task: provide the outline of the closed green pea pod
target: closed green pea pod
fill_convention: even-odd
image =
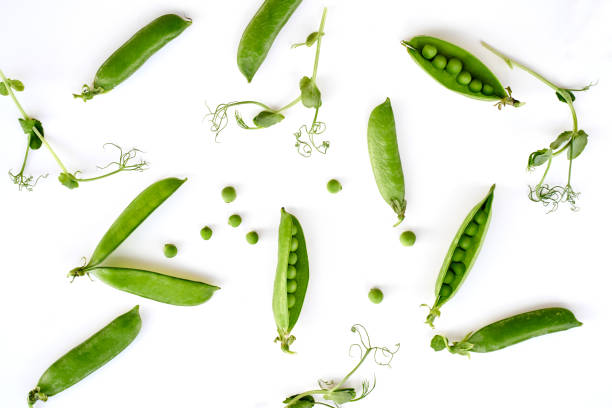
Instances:
[[[171,40],[175,38],[191,25],[191,21],[174,14],[168,14],[159,17],[151,22],[136,33],[110,56],[99,68],[95,76],[93,87],[84,86],[82,94],[73,96],[79,97],[86,101],[101,93],[108,92],[128,78],[154,54]]]
[[[435,289],[435,301],[426,319],[426,323],[433,327],[433,322],[440,314],[440,307],[453,297],[467,277],[476,259],[484,241],[487,232],[491,217],[495,186],[493,185],[486,196],[477,204],[473,208],[468,214],[459,228],[448,250],[437,278]],[[475,235],[472,236],[466,235],[466,229]],[[453,279],[447,278],[448,273],[454,274]],[[478,217],[482,223],[473,222]],[[447,285],[450,281],[453,285]],[[477,226],[476,232],[473,227]]]
[[[279,226],[278,257],[277,269],[274,284],[272,308],[278,332],[276,340],[281,342],[281,348],[284,352],[291,353],[289,348],[295,339],[291,332],[297,322],[305,298],[309,277],[309,268],[305,237],[301,226],[297,218],[281,208],[281,220]],[[292,279],[288,273],[290,253],[296,255],[295,274],[291,271]],[[290,252],[293,239],[297,239],[299,244],[295,252]],[[288,279],[292,282],[288,289]],[[296,232],[292,235],[294,228]],[[294,291],[289,294],[289,290]]]
[[[238,47],[237,58],[237,62],[239,69],[250,83],[255,74],[265,59],[275,39],[283,27],[300,4],[302,0],[265,0],[245,29],[242,36]]]
[[[437,351],[447,348],[451,353],[469,356],[469,352],[485,353],[495,351],[535,337],[566,330],[582,325],[569,310],[562,308],[546,308],[520,314],[495,322],[467,335],[463,340],[450,345],[445,337],[437,335],[432,339],[431,346]]]
[[[367,135],[369,156],[377,186],[382,197],[392,208],[399,218],[395,226],[399,225],[404,218],[406,207],[404,177],[398,147],[394,116],[389,98],[373,109],[369,118]]]
[[[49,367],[40,378],[36,387],[28,394],[28,404],[31,408],[37,400],[46,401],[48,397],[55,395],[80,381],[115,357],[133,341],[141,329],[141,319],[139,313],[139,307],[136,306],[128,312],[118,317],[88,339],[68,352]]]

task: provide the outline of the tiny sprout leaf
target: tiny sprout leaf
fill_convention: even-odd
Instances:
[[[0,82],[0,95],[6,96],[8,95],[8,91],[6,87],[4,82]]]
[[[40,148],[42,144],[42,142],[34,131],[34,128],[36,128],[40,134],[40,135],[44,137],[44,130],[40,121],[36,119],[32,118],[26,119],[19,118],[19,122],[25,134],[28,135],[29,141],[29,146],[32,150],[36,150]]]
[[[528,161],[528,169],[532,169],[545,163],[551,158],[552,154],[552,150],[548,149],[541,149],[530,154]]]
[[[316,108],[320,107],[322,103],[321,99],[321,95],[320,91],[313,80],[306,76],[301,79],[299,84],[301,93],[301,100],[304,106],[308,108]]]
[[[78,181],[77,181],[75,176],[71,174],[62,172],[58,177],[59,182],[68,188],[71,189],[77,188],[79,185]]]
[[[339,405],[348,402],[352,400],[356,397],[356,392],[354,388],[345,388],[343,389],[339,389],[324,395],[324,399],[330,400]]]
[[[282,114],[270,111],[266,110],[262,111],[253,118],[253,123],[259,128],[266,128],[274,125],[282,121],[285,118]]]
[[[315,401],[313,397],[311,395],[307,395],[303,397],[302,397],[294,403],[291,404],[291,407],[296,408],[311,408],[315,405]],[[287,404],[298,395],[294,395],[287,398],[282,402],[286,404]]]
[[[12,79],[8,79],[9,85],[15,90],[19,92],[23,91],[25,88],[23,84],[20,80]]]
[[[295,48],[306,45],[308,47],[310,47],[315,44],[320,37],[325,34],[318,32],[313,32],[308,35],[304,43],[297,43],[292,45],[291,48]]]
[[[569,140],[571,137],[573,133],[573,131],[563,131],[550,145],[551,150],[555,150],[562,146],[562,144]]]
[[[439,335],[435,335],[432,339],[430,345],[436,352],[442,350],[446,348],[446,342],[443,336]]]
[[[566,99],[564,97],[561,93],[557,91],[556,94],[556,95],[560,102],[567,103]],[[563,90],[568,93],[570,97],[572,102],[576,99],[574,94],[570,90],[566,89]]]
[[[586,147],[588,140],[588,136],[583,130],[579,130],[572,140],[571,145],[568,150],[567,155],[568,159],[574,159],[578,157]]]

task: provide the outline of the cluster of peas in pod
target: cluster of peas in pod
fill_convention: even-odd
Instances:
[[[483,84],[482,80],[473,77],[471,73],[463,70],[463,62],[457,58],[453,57],[449,59],[445,56],[438,53],[438,49],[434,45],[426,44],[421,50],[421,54],[425,59],[429,60],[436,69],[444,70],[451,75],[455,76],[455,80],[461,85],[466,85],[470,91],[477,93],[481,93],[488,96],[493,95],[495,89],[489,84]]]
[[[295,305],[296,299],[294,294],[297,289],[297,283],[296,279],[297,273],[296,264],[298,260],[297,250],[299,245],[296,235],[298,231],[296,224],[292,224],[292,228],[291,232],[292,236],[291,240],[289,257],[288,257],[287,278],[287,305],[290,310]]]

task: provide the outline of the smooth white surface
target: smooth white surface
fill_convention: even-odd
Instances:
[[[375,345],[402,344],[392,369],[366,365],[355,375],[353,384],[376,373],[377,389],[358,406],[479,407],[610,407],[609,341],[612,336],[610,295],[610,135],[611,3],[607,1],[377,1],[304,1],[280,35],[252,84],[248,84],[236,67],[235,52],[242,32],[260,1],[32,1],[2,0],[0,68],[27,85],[18,96],[25,109],[44,123],[47,137],[69,167],[89,174],[116,154],[100,149],[105,141],[141,148],[152,167],[144,173],[120,175],[70,191],[56,183],[57,168],[44,148],[32,154],[28,170],[33,174],[52,173],[30,193],[17,191],[6,177],[0,184],[2,275],[0,308],[0,407],[24,407],[27,394],[49,364],[121,313],[140,303],[143,332],[123,354],[83,381],[40,407],[279,407],[286,396],[316,387],[317,378],[340,379],[356,363],[346,352],[355,339],[348,329],[356,322],[366,325]],[[449,243],[468,210],[482,198],[492,183],[497,183],[493,220],[480,257],[459,294],[443,308],[436,329],[454,339],[500,318],[539,307],[555,305],[569,307],[584,324],[581,328],[532,340],[498,352],[464,358],[428,348],[433,331],[423,324],[426,312],[419,304],[432,302],[435,279]],[[167,176],[189,177],[188,181],[110,257],[107,264],[150,268],[207,281],[223,287],[206,305],[190,308],[173,307],[139,298],[82,277],[71,285],[65,274],[91,253],[103,233],[134,196],[152,182]],[[526,198],[527,186],[539,177],[524,171],[529,152],[545,146],[570,125],[569,111],[545,86],[520,70],[511,70],[477,43],[482,38],[568,88],[599,80],[599,84],[576,101],[580,127],[590,133],[589,146],[575,163],[573,185],[581,194],[576,214],[564,206],[552,215]],[[328,155],[303,159],[294,152],[292,134],[313,112],[293,107],[283,123],[264,131],[243,131],[232,122],[215,144],[204,117],[207,104],[254,98],[278,107],[296,97],[299,78],[311,72],[314,49],[289,49],[317,27],[324,4],[329,7],[318,78],[324,102],[321,112],[331,145]],[[463,46],[482,59],[526,106],[499,112],[485,102],[468,99],[444,89],[413,63],[399,42],[418,34],[436,35]],[[311,273],[307,298],[295,332],[294,356],[283,355],[276,344],[271,299],[276,260],[276,233],[281,205],[299,217],[307,236]],[[103,60],[145,23],[168,11],[192,17],[194,24],[116,89],[85,104],[70,95],[90,80]],[[394,107],[409,203],[404,224],[393,230],[394,214],[379,196],[371,172],[365,139],[368,112],[388,96]],[[24,143],[15,108],[8,98],[0,98],[1,166],[5,171],[19,167]],[[229,206],[221,201],[220,190],[226,184],[236,185],[239,198]],[[567,162],[556,159],[549,180],[564,184]],[[418,239],[413,248],[402,247],[397,239],[403,229],[414,229]],[[383,289],[386,299],[378,306],[367,301],[368,289],[375,285]],[[337,196],[326,192],[325,183],[335,176],[345,187]],[[176,259],[164,259],[162,245],[173,241],[180,251]],[[235,211],[243,216],[243,224],[235,230],[227,226],[227,217]],[[260,232],[260,243],[250,247],[243,236],[252,228]],[[208,223],[215,230],[211,241],[200,240],[199,229]]]

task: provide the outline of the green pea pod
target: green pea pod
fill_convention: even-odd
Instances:
[[[493,323],[467,335],[464,339],[451,345],[445,337],[437,335],[432,339],[431,346],[437,351],[446,348],[452,353],[469,356],[469,352],[485,353],[499,350],[526,340],[543,335],[566,330],[582,325],[569,310],[562,308],[545,308],[516,315]]]
[[[302,0],[265,0],[245,29],[242,36],[238,47],[237,58],[237,62],[239,69],[250,83],[255,74],[265,59],[275,39],[283,27],[300,4]]]
[[[448,42],[429,36],[417,36],[408,41],[401,41],[415,62],[429,74],[434,79],[448,89],[472,98],[487,101],[496,101],[500,103],[499,107],[508,104],[517,107],[522,104],[513,99],[502,85],[496,76],[480,60],[464,49]]]
[[[435,301],[427,317],[426,323],[433,327],[433,322],[440,314],[440,307],[453,297],[467,277],[482,247],[490,223],[494,196],[495,185],[492,185],[486,197],[476,204],[468,214],[459,228],[449,248],[437,278],[435,289]]]
[[[279,229],[278,254],[278,261],[273,294],[273,312],[278,332],[278,336],[275,341],[281,341],[281,348],[284,352],[291,353],[289,347],[296,338],[290,333],[297,322],[306,293],[309,277],[309,268],[305,237],[301,226],[296,217],[287,212],[282,207]]]
[[[193,306],[201,304],[207,301],[213,294],[219,288],[202,282],[194,281],[170,276],[150,271],[129,268],[107,267],[97,267],[88,271],[103,282],[117,289],[156,301],[179,306]]]
[[[167,14],[157,18],[141,29],[111,55],[100,67],[95,76],[93,86],[84,85],[82,94],[74,94],[75,97],[81,98],[85,101],[91,99],[96,95],[108,92],[128,78],[154,54],[171,40],[175,38],[191,25],[191,21],[174,14]]]
[[[141,328],[141,319],[139,313],[139,307],[136,306],[128,312],[118,317],[88,339],[68,352],[49,367],[40,378],[36,387],[28,394],[28,404],[31,408],[35,402],[39,400],[44,401],[75,384],[111,360],[127,347],[135,339]]]
[[[389,98],[373,109],[369,118],[367,135],[369,156],[377,186],[382,197],[392,208],[399,218],[395,226],[399,225],[404,218],[406,207],[404,177],[398,147],[394,116]]]
[[[93,267],[104,261],[135,229],[156,209],[184,183],[187,179],[170,178],[166,178],[151,185],[143,191],[128,205],[111,226],[100,241],[94,251],[88,264],[84,267],[85,269]]]

